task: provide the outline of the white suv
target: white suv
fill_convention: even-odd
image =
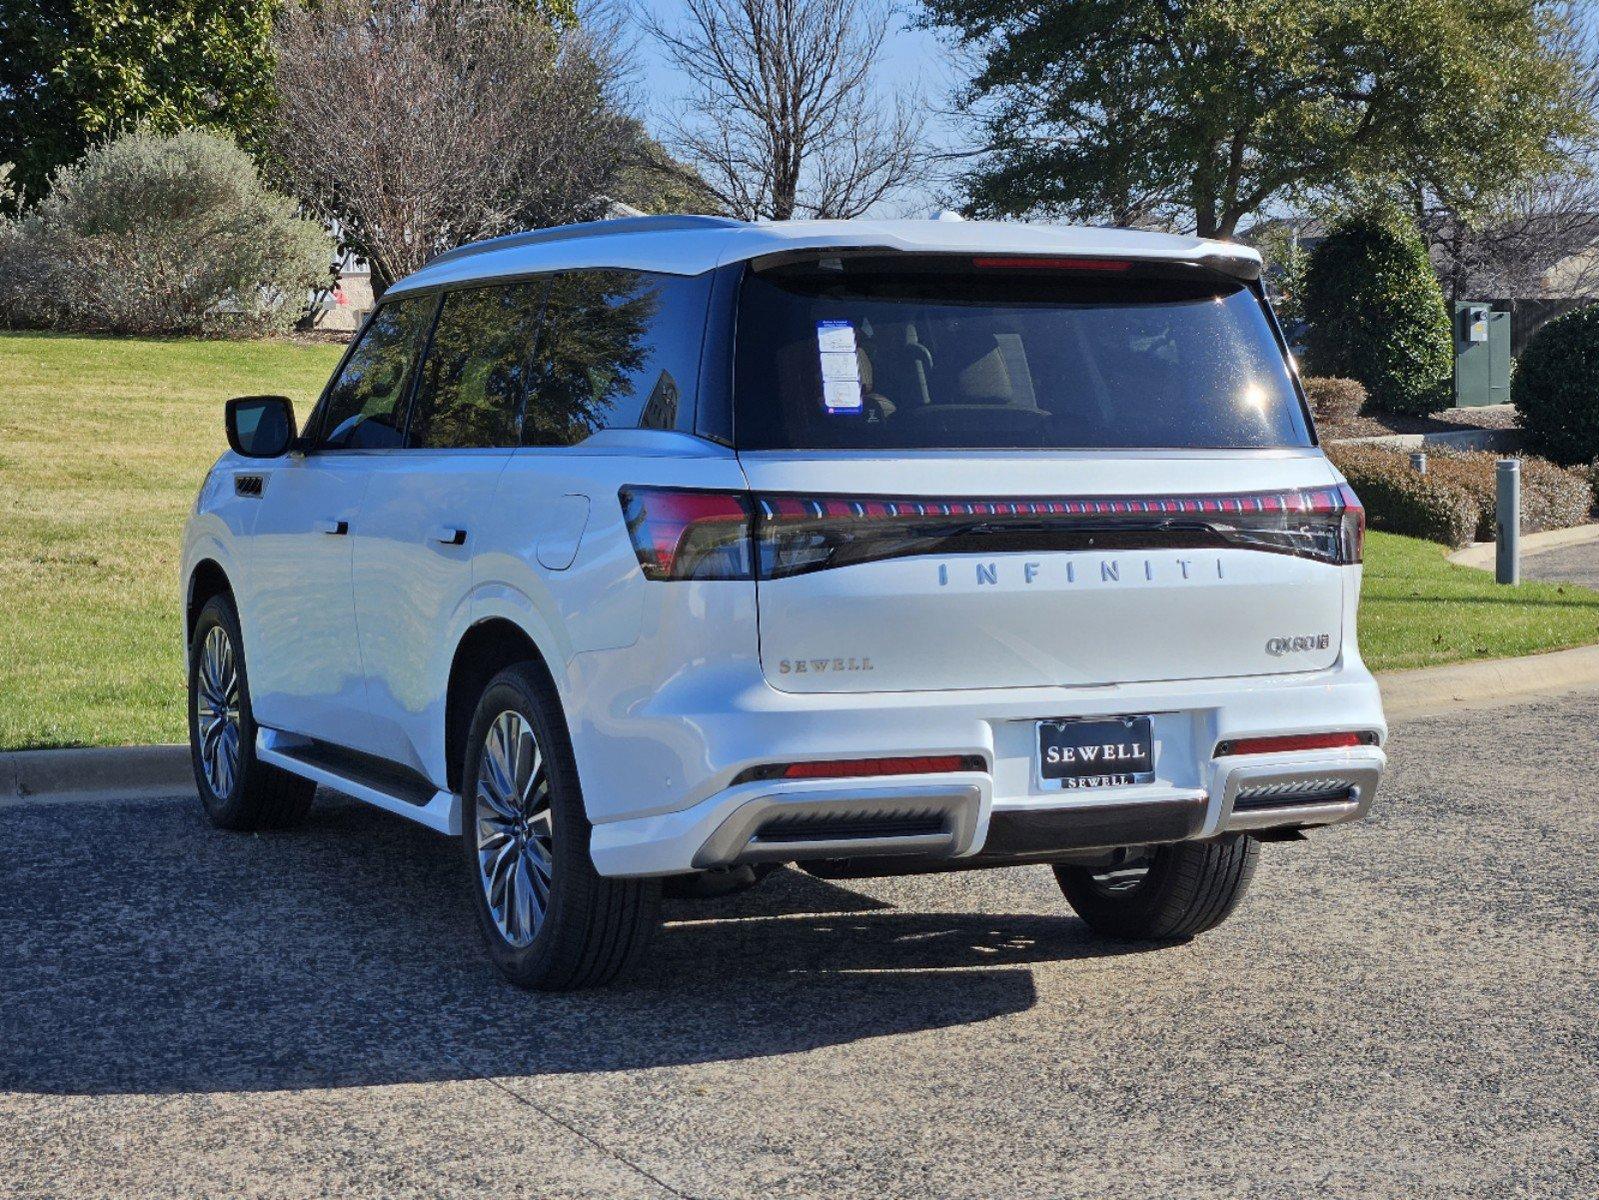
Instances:
[[[605,982],[638,959],[663,894],[742,887],[781,862],[834,878],[1049,862],[1071,906],[1096,929],[1118,938],[1185,938],[1224,920],[1247,887],[1259,843],[1364,815],[1385,765],[1380,695],[1355,646],[1364,513],[1318,444],[1250,249],[1138,232],[937,221],[747,224],[718,218],[661,216],[502,237],[447,253],[385,293],[301,430],[280,396],[229,401],[227,453],[206,478],[184,538],[183,571],[195,777],[212,820],[230,829],[294,822],[320,783],[458,838],[493,961],[515,983],[549,989]]]

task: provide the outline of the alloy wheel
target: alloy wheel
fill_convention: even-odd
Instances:
[[[496,927],[508,945],[521,949],[533,941],[548,911],[553,873],[553,817],[548,776],[538,741],[529,722],[518,711],[506,710],[494,718],[486,733],[475,784],[475,814],[480,884]]]
[[[225,799],[231,795],[237,777],[240,747],[240,714],[239,681],[235,651],[226,629],[219,625],[209,629],[203,644],[197,675],[197,722],[199,755],[208,786],[217,798]]]

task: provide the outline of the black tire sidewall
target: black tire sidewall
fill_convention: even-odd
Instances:
[[[1053,869],[1060,887],[1073,909],[1099,934],[1123,940],[1183,941],[1220,923],[1231,913],[1247,889],[1253,874],[1257,845],[1246,835],[1230,834],[1209,841],[1183,842],[1155,847],[1150,872],[1138,887],[1124,894],[1107,893],[1096,884],[1090,868],[1063,864]]]
[[[1056,866],[1055,873],[1063,893],[1074,910],[1097,931],[1111,936],[1134,939],[1150,936],[1147,931],[1157,922],[1159,911],[1165,900],[1171,859],[1168,847],[1156,847],[1147,876],[1135,889],[1119,895],[1106,893],[1095,881],[1089,868],[1067,865]]]

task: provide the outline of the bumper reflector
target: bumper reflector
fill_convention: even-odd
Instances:
[[[1218,743],[1215,750],[1215,757],[1354,747],[1377,744],[1377,736],[1370,731],[1273,736],[1225,740]]]
[[[986,770],[986,764],[979,755],[941,755],[817,761],[765,765],[746,769],[733,779],[733,785],[759,780],[780,779],[835,779]]]

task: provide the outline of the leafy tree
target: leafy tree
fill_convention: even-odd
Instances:
[[[1424,179],[1443,196],[1475,194],[1550,165],[1561,141],[1589,127],[1588,70],[1565,5],[1546,0],[1087,0],[926,0],[926,23],[948,28],[959,47],[975,56],[980,68],[958,98],[980,127],[982,156],[963,179],[972,210],[989,215],[1041,214],[1177,225],[1205,236],[1231,237],[1241,221],[1274,199],[1343,190],[1356,180]]]
[[[90,145],[138,122],[148,129],[170,132],[188,126],[220,127],[252,146],[272,95],[271,31],[280,0],[0,0],[0,160],[15,164],[16,182],[26,199],[40,196],[52,171],[81,157]]]
[[[609,197],[648,214],[697,213],[721,213],[723,204],[711,191],[697,171],[673,158],[661,145],[648,135],[642,122],[630,117],[625,119],[627,145],[620,158],[621,169]]]
[[[1304,284],[1310,256],[1300,241],[1298,230],[1289,222],[1262,227],[1258,226],[1248,236],[1262,255],[1266,271],[1266,283],[1274,309],[1284,327],[1292,327],[1304,320]]]
[[[1535,334],[1520,357],[1512,384],[1512,400],[1528,439],[1528,449],[1562,463],[1591,463],[1599,456],[1599,307],[1589,307],[1559,318]]]
[[[1447,405],[1453,358],[1451,326],[1441,290],[1415,224],[1396,215],[1355,217],[1339,225],[1312,252],[1306,274],[1304,314],[1310,323],[1308,358],[1311,371],[1318,375],[1347,377],[1364,384],[1376,408],[1420,416]]]

